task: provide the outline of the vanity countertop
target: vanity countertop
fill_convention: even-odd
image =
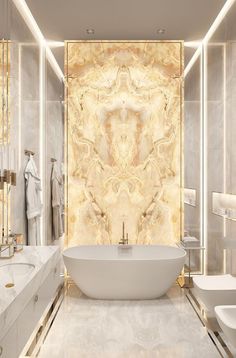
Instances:
[[[5,334],[11,325],[16,319],[44,281],[53,268],[54,268],[60,257],[60,251],[58,247],[54,246],[24,246],[23,250],[17,253],[11,259],[0,259],[0,340]],[[17,269],[22,270],[22,263],[27,264],[32,268],[23,276],[17,273]],[[8,288],[5,287],[6,283],[6,276],[4,280],[4,273],[8,275],[8,266],[9,268],[9,278],[16,284],[12,287]],[[21,264],[15,266],[16,275],[14,278],[11,271],[14,264]],[[1,273],[2,268],[2,275]]]

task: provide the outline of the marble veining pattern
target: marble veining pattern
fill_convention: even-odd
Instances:
[[[70,246],[81,244],[102,244],[117,243],[121,237],[123,220],[125,222],[131,243],[145,244],[154,243],[173,244],[180,239],[182,228],[182,198],[181,191],[182,167],[182,42],[110,42],[106,41],[88,42],[67,42],[66,47],[67,100],[68,160],[68,238]]]
[[[0,339],[1,339],[18,316],[23,310],[26,305],[51,271],[60,258],[60,252],[58,247],[52,246],[25,246],[22,252],[16,253],[13,258],[5,260],[4,259],[0,260],[0,267],[7,264],[24,263],[32,264],[36,267],[26,276],[27,279],[19,281],[13,288],[5,288],[6,283],[4,277],[0,277]]]
[[[9,110],[7,106],[8,100],[9,83],[10,63],[10,45],[8,41],[0,41],[0,110],[1,108],[0,115],[0,144],[2,145],[6,145],[9,141],[9,123],[8,118],[9,114]]]
[[[2,168],[4,162],[5,164],[7,160],[3,160],[3,155],[5,156],[7,152],[7,145],[9,142],[9,136],[10,124],[9,115],[10,113],[8,104],[9,98],[9,85],[10,63],[10,45],[8,41],[1,40],[0,43],[0,175],[3,176],[2,170],[7,168]],[[7,185],[1,181],[0,184],[0,232],[2,233],[4,228],[6,229],[8,224],[6,224],[10,222],[10,194]]]
[[[40,351],[39,358],[78,358],[160,358],[198,358],[202,356],[209,358],[217,358],[219,355],[207,333],[180,288],[175,284],[166,295],[157,300],[143,301],[109,301],[91,300],[82,295],[77,287],[73,283],[69,288],[58,314]]]

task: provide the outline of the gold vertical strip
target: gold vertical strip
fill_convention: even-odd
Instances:
[[[69,119],[68,112],[68,46],[69,42],[65,42],[65,50],[64,54],[65,58],[64,70],[65,74],[65,82],[64,91],[65,91],[64,95],[65,101],[64,122],[64,126],[65,134],[64,132],[65,140],[65,154],[64,152],[65,158],[64,160],[65,164],[65,171],[66,175],[65,182],[65,245],[67,248],[68,244],[68,233],[69,235],[68,228],[69,207],[68,202],[68,123]]]
[[[183,55],[184,48],[184,44],[182,41],[180,44],[180,139],[181,137],[180,144],[180,239],[182,239],[184,235],[184,182],[184,75],[183,71],[184,69],[184,53]]]

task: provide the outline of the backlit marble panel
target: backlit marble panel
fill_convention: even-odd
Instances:
[[[8,41],[1,40],[0,43],[0,176],[2,177],[0,180],[0,243],[2,243],[2,233],[6,233],[8,227],[9,229],[10,217],[10,197],[9,188],[7,184],[3,182],[3,173],[4,169],[8,169],[8,163],[7,156],[9,152],[8,148],[9,138],[10,123],[9,118],[9,108],[8,104],[9,94],[9,84],[10,62],[10,45]]]
[[[121,239],[123,221],[131,243],[146,244],[156,243],[173,244],[180,239],[182,228],[182,58],[182,42],[121,42],[93,41],[81,42],[66,42],[67,108],[67,124],[68,214],[68,245],[117,243]]]
[[[8,106],[8,100],[7,102],[8,97],[9,85],[9,79],[8,75],[10,71],[10,55],[9,46],[10,46],[8,41],[0,41],[0,145],[4,145],[8,143],[9,135],[9,123],[8,119],[9,115]]]

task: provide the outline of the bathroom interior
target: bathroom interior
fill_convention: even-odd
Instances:
[[[191,357],[236,357],[236,58],[236,0],[184,0],[112,1],[0,0],[0,357],[120,358]]]

